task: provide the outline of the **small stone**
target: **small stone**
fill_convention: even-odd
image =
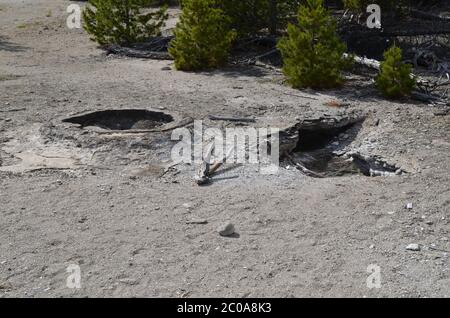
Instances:
[[[413,209],[413,203],[407,203],[406,208],[406,209],[410,210]]]
[[[199,218],[194,218],[192,219],[191,219],[187,221],[186,220],[186,224],[206,224],[209,222],[205,219]]]
[[[218,233],[222,236],[230,236],[234,234],[235,232],[235,228],[233,224],[229,222],[227,222],[221,225],[217,228]]]
[[[181,205],[188,210],[192,209],[192,205],[189,203],[185,203]]]
[[[170,71],[171,69],[171,67],[169,66],[164,66],[166,67],[162,67],[161,70],[166,71]]]
[[[138,283],[138,281],[134,279],[130,278],[122,278],[124,279],[119,279],[119,283],[120,282],[124,284],[134,286],[132,285],[137,285]]]
[[[447,109],[443,110],[440,110],[433,113],[434,116],[446,116],[449,112],[449,110]]]
[[[84,223],[89,219],[85,216],[84,216],[78,220],[78,224],[79,222],[80,224]]]
[[[409,244],[406,248],[407,250],[412,251],[420,251],[421,249],[419,245],[420,244],[412,243],[414,244]]]
[[[375,244],[374,246],[373,244],[369,246],[370,249],[374,249],[375,248]]]

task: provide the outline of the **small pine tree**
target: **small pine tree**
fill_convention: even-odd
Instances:
[[[362,7],[360,0],[343,0],[344,7],[347,9],[355,11],[358,10],[360,10]]]
[[[147,9],[153,5],[154,0],[90,0],[83,13],[84,25],[85,30],[91,35],[92,39],[102,45],[107,44],[113,44],[128,45],[144,41],[150,38],[161,34],[161,29],[164,25],[168,17],[166,7],[161,7],[157,11],[147,10],[144,14],[142,9]]]
[[[343,82],[341,71],[350,65],[350,59],[344,58],[343,55],[346,50],[346,46],[338,37],[336,33],[336,23],[327,10],[323,7],[323,0],[306,0],[306,5],[301,5],[298,12],[298,25],[288,24],[288,36],[283,38],[279,41],[278,46],[283,58],[283,71],[291,85],[296,88],[308,87],[315,88],[330,88],[338,86]]]
[[[169,52],[174,59],[176,68],[180,70],[191,71],[216,68],[225,63],[228,57],[231,45],[236,35],[229,27],[229,19],[220,8],[215,7],[215,0],[184,0],[182,3],[182,11],[180,19],[174,32],[175,38],[170,42]]]
[[[384,61],[381,63],[380,72],[376,80],[377,86],[384,95],[389,98],[397,98],[410,95],[416,84],[415,79],[411,75],[412,66],[402,62],[402,50],[398,47],[394,45],[384,53]]]

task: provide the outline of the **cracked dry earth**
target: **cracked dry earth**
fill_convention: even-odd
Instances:
[[[341,91],[297,91],[285,86],[279,73],[259,68],[230,67],[212,72],[188,73],[174,71],[172,62],[121,58],[106,55],[81,31],[65,28],[66,8],[72,2],[64,0],[0,0],[0,297],[123,297],[128,296],[161,297],[303,297],[450,297],[449,241],[450,183],[450,120],[446,109],[407,101],[396,103],[381,98],[357,75],[352,76]],[[245,125],[279,127],[293,134],[300,131],[299,145],[308,145],[309,153],[294,151],[292,158],[307,164],[317,151],[328,149],[325,153],[348,163],[352,156],[376,172],[383,168],[390,173],[333,173],[317,178],[303,174],[289,161],[283,160],[277,175],[262,175],[254,165],[224,166],[208,186],[198,187],[193,180],[197,166],[178,165],[166,170],[172,145],[170,130],[120,132],[122,128],[139,129],[171,124],[144,119],[143,125],[123,121],[114,130],[106,118],[97,129],[62,120],[88,112],[131,109],[162,112],[176,117],[175,123],[187,118],[203,119],[206,127],[226,128],[230,122],[208,120],[209,115],[255,117],[257,122]],[[314,132],[304,133],[308,123],[344,122],[349,118],[363,118],[357,124],[323,138]],[[81,290],[66,287],[67,266],[77,263],[81,269]],[[367,288],[368,267],[373,264],[380,267],[381,289]],[[238,234],[231,238],[221,237],[215,229],[225,221],[232,221]],[[309,165],[321,173],[329,168],[327,159]],[[419,244],[420,252],[405,249],[410,244]]]

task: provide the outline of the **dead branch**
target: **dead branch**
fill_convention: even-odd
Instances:
[[[231,147],[223,160],[216,161],[213,165],[210,164],[212,153],[214,149],[214,141],[208,146],[206,155],[199,169],[198,173],[195,177],[195,182],[199,185],[203,185],[207,184],[210,180],[210,178],[224,163],[230,156],[233,151]]]
[[[198,173],[195,177],[195,180],[198,185],[202,185],[207,183],[209,181],[210,171],[210,164],[212,153],[214,149],[214,142],[211,142],[208,147],[205,155],[198,171]]]
[[[222,121],[241,122],[248,122],[252,123],[256,122],[256,119],[252,118],[238,117],[226,117],[211,115],[210,115],[207,117],[211,120],[216,121]]]
[[[145,51],[137,49],[119,46],[120,45],[109,45],[104,47],[107,53],[108,54],[112,54],[129,57],[136,58],[150,59],[161,60],[173,60],[172,56],[168,52],[150,51]]]
[[[411,9],[410,12],[412,17],[416,17],[421,19],[437,21],[436,20],[446,21],[450,21],[450,17],[447,17],[434,14],[422,11],[415,9]]]
[[[450,85],[450,77],[447,72],[445,75],[446,80],[444,80],[444,74],[441,75],[438,81],[431,81],[424,79],[419,76],[412,74],[411,75],[416,81],[419,92],[416,91],[412,93],[411,98],[420,101],[430,103],[439,103],[448,104],[445,94],[442,96],[438,96],[431,94],[434,92],[440,87]],[[376,60],[358,56],[353,56],[356,63],[379,71],[380,69],[381,63]],[[345,57],[349,57],[349,54],[344,54]]]
[[[285,154],[285,155],[294,166],[300,171],[304,174],[311,177],[318,178],[323,178],[323,175],[317,173],[312,171],[307,168],[302,164],[294,159],[290,154],[286,153]]]

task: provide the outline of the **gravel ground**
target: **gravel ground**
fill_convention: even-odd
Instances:
[[[0,297],[412,297],[450,297],[449,261],[450,163],[450,120],[444,109],[410,102],[392,103],[374,94],[356,74],[341,91],[296,91],[283,84],[281,74],[267,69],[230,67],[212,72],[186,73],[173,70],[172,62],[122,58],[104,55],[82,30],[69,30],[65,24],[67,6],[74,2],[63,0],[0,0]],[[355,174],[332,178],[310,178],[284,162],[276,175],[262,175],[253,165],[231,166],[215,177],[209,186],[199,187],[192,181],[196,166],[178,165],[162,173],[171,153],[170,133],[122,134],[101,134],[61,123],[70,114],[109,109],[157,109],[184,118],[205,119],[206,125],[224,128],[227,123],[207,121],[207,116],[213,114],[256,117],[258,125],[289,127],[309,118],[363,114],[366,119],[347,147],[368,156],[378,156],[404,170],[404,174],[388,177],[371,177]],[[81,268],[81,289],[67,287],[67,269],[73,263]],[[377,265],[381,276],[381,288],[368,288],[367,280]],[[225,222],[233,222],[236,232],[233,237],[220,236],[217,230]],[[344,101],[347,107],[328,107],[326,103],[335,100]]]

